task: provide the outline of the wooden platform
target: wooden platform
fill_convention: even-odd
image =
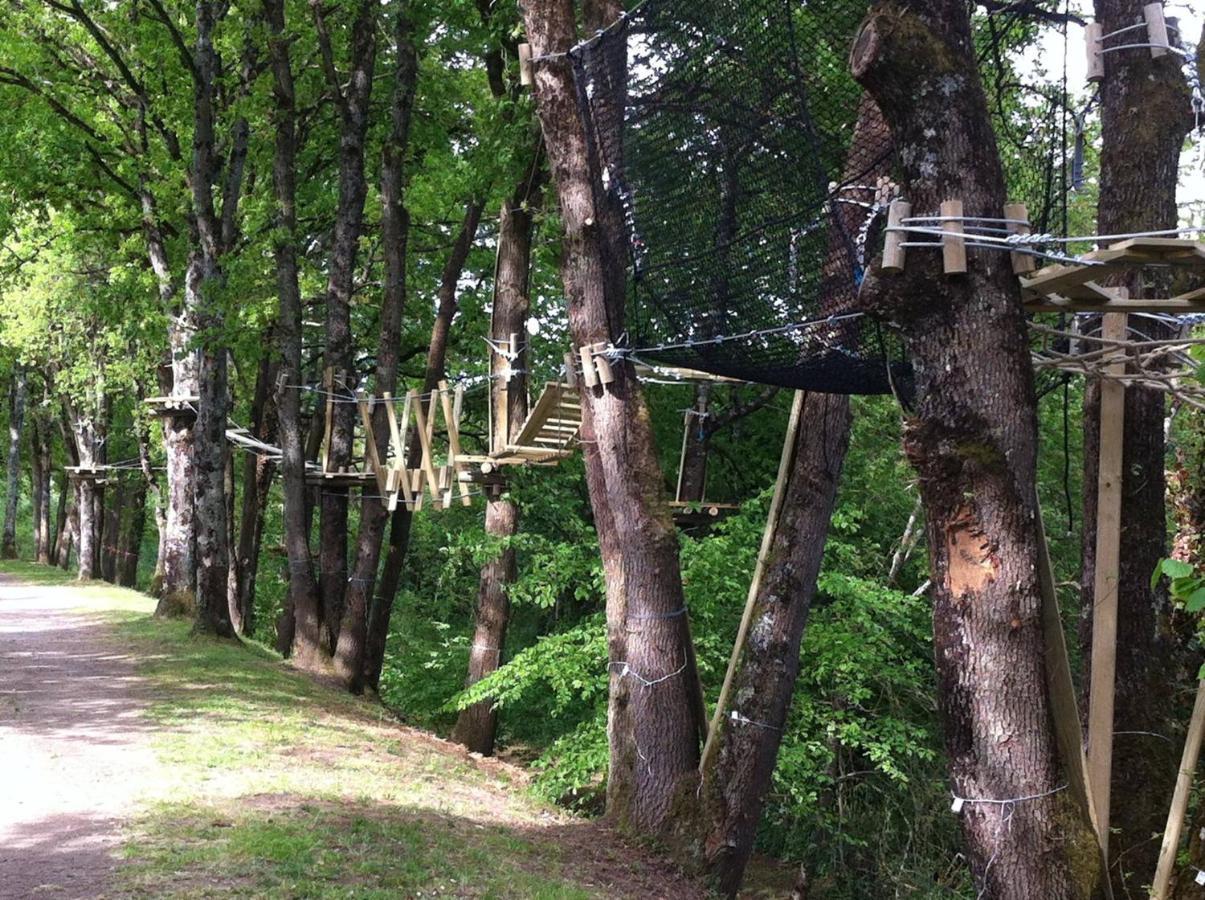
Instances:
[[[572,386],[559,382],[548,382],[514,441],[506,445],[503,450],[489,455],[489,459],[500,465],[552,463],[569,457],[576,453],[582,418],[581,397]]]
[[[154,415],[168,417],[195,417],[196,413],[195,405],[199,402],[199,397],[194,395],[169,395],[147,398],[142,402],[149,407]]]
[[[709,501],[698,502],[680,501],[675,500],[668,503],[675,523],[680,526],[691,527],[711,524],[740,509],[740,504],[730,503],[720,503]]]
[[[1177,238],[1132,238],[1107,248],[1086,253],[1080,258],[1084,261],[1043,267],[1029,277],[1020,277],[1025,309],[1036,312],[1083,311],[1192,313],[1205,311],[1205,287],[1168,298],[1130,299],[1119,296],[1116,289],[1103,286],[1098,282],[1108,275],[1150,266],[1172,267],[1198,272],[1205,278],[1205,243],[1196,240]]]

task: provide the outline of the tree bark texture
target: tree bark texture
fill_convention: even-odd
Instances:
[[[0,556],[6,559],[16,559],[18,555],[16,539],[16,521],[19,503],[21,476],[20,453],[26,402],[27,378],[25,371],[19,366],[14,369],[9,391],[9,440],[6,479],[6,498],[2,537],[0,541]]]
[[[51,534],[50,530],[52,465],[52,431],[47,422],[40,416],[31,416],[31,492],[33,503],[33,537],[34,555],[37,563],[49,565],[51,556]]]
[[[298,278],[296,192],[296,105],[284,0],[262,0],[269,33],[269,55],[273,77],[273,122],[275,130],[273,172],[276,199],[274,252],[277,272],[279,311],[277,334],[281,357],[281,376],[277,386],[284,507],[284,538],[288,560],[289,588],[286,606],[293,612],[288,621],[294,624],[288,643],[294,659],[304,667],[317,668],[321,661],[319,596],[310,553],[305,476],[305,460],[298,385],[302,376],[302,305]]]
[[[587,477],[606,577],[610,685],[608,719],[610,758],[607,789],[608,815],[620,828],[657,835],[670,830],[679,800],[695,779],[703,717],[680,576],[677,534],[664,496],[665,490],[647,407],[630,363],[624,359],[614,366],[614,383],[584,392],[582,434]],[[572,0],[532,0],[525,7],[526,32],[535,57],[543,60],[535,69],[536,102],[559,199],[564,234],[562,270],[572,337],[576,346],[616,340],[622,331],[625,293],[621,217],[614,198],[595,198],[591,148],[578,113],[572,68],[563,55],[576,40],[576,18]],[[606,24],[621,11],[616,4],[604,3],[586,7],[586,29]]]
[[[240,634],[250,635],[255,629],[254,605],[259,559],[268,494],[276,467],[274,461],[265,455],[248,453],[244,458],[239,528],[235,556],[233,594],[230,599],[232,615]],[[271,355],[265,355],[258,364],[251,412],[252,432],[256,439],[268,444],[276,442],[277,423],[274,389],[279,366]]]
[[[406,159],[417,80],[418,65],[416,40],[409,2],[401,2],[397,7],[394,28],[396,57],[390,134],[383,150],[381,191],[382,203],[381,235],[385,262],[385,280],[381,306],[374,393],[378,397],[396,393],[402,318],[406,293],[406,257],[409,233],[409,216],[405,206]],[[381,498],[368,496],[363,499],[353,572],[349,581],[334,661],[336,674],[354,694],[364,689],[370,602],[372,598],[389,511]],[[372,407],[371,418],[378,457],[383,460],[387,456],[389,421],[383,402]],[[377,494],[375,487],[364,493]]]
[[[339,115],[338,198],[329,263],[326,326],[326,366],[333,371],[333,390],[345,401],[354,396],[358,380],[354,367],[350,309],[367,186],[365,178],[365,147],[376,50],[376,21],[379,2],[364,0],[358,4],[350,36],[348,74],[336,73],[330,36],[318,4],[312,4],[329,91],[333,91]],[[322,643],[325,652],[333,655],[341,623],[348,581],[348,489],[323,487],[320,502],[320,591],[322,606]],[[358,413],[353,402],[336,402],[333,407],[327,455],[330,467],[338,469],[350,466],[354,426]]]
[[[540,205],[543,166],[539,147],[529,169],[533,177],[525,178],[502,208],[492,315],[492,339],[500,346],[508,346],[511,335],[519,335],[516,358],[509,360],[497,353],[492,355],[492,376],[494,452],[501,450],[518,436],[528,415],[528,340],[525,326],[530,312],[529,281],[535,209]],[[508,542],[518,533],[518,508],[503,486],[487,487],[485,530],[487,538],[502,543],[498,555],[481,567],[472,641],[470,645],[466,688],[472,685],[500,667],[510,612],[509,588],[517,576],[515,552]],[[491,702],[484,701],[460,711],[451,739],[482,755],[493,754],[498,715]]]
[[[1045,675],[1036,496],[1037,403],[1019,289],[1007,253],[970,250],[967,275],[944,276],[939,252],[912,250],[904,274],[862,289],[867,307],[899,328],[915,368],[916,401],[905,422],[905,451],[917,471],[927,519],[939,694],[953,793],[970,801],[960,813],[972,873],[984,898],[1067,898],[1087,895],[1096,880],[1094,839],[1085,814],[1062,787]],[[854,74],[877,102],[892,131],[905,191],[914,215],[935,215],[945,199],[962,199],[966,216],[1003,216],[1004,178],[976,65],[967,7],[953,0],[876,5],[856,38],[851,58]]]
[[[1111,804],[1110,877],[1117,897],[1138,893],[1154,871],[1160,845],[1150,837],[1163,829],[1178,767],[1179,745],[1150,735],[1170,736],[1179,733],[1178,691],[1195,684],[1195,672],[1186,672],[1187,651],[1171,623],[1172,608],[1163,584],[1151,590],[1151,574],[1167,550],[1164,418],[1164,393],[1136,386],[1126,389],[1122,471],[1121,554],[1117,598],[1118,610]],[[1174,228],[1179,222],[1176,193],[1181,145],[1192,123],[1189,93],[1177,57],[1153,58],[1146,48],[1104,54],[1105,79],[1100,89],[1102,140],[1097,233],[1114,234]],[[1099,383],[1090,383],[1084,401],[1084,514],[1080,636],[1085,664],[1085,700],[1087,693],[1093,611],[1100,421]],[[1106,33],[1144,21],[1141,0],[1096,0],[1096,19]],[[1125,286],[1134,298],[1168,296],[1172,278],[1167,270],[1150,269],[1104,282]],[[1134,339],[1174,337],[1172,327],[1147,317],[1131,316]]]

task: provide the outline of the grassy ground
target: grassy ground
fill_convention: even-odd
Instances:
[[[163,782],[128,826],[117,888],[122,897],[475,897],[488,898],[701,897],[700,888],[645,851],[630,846],[599,825],[571,817],[531,799],[522,769],[468,755],[460,748],[398,723],[377,705],[350,697],[302,676],[264,647],[193,637],[187,623],[151,619],[153,600],[134,592],[96,583],[79,588],[80,606],[100,618],[121,647],[135,649],[155,751],[164,768]],[[72,580],[59,570],[7,561],[0,570],[32,583],[61,584]]]

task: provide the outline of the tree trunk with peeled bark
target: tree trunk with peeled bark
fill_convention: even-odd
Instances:
[[[541,148],[537,147],[529,170],[532,176],[523,180],[503,208],[500,221],[497,265],[492,314],[492,340],[505,348],[513,335],[519,335],[518,356],[510,360],[492,353],[492,373],[494,451],[502,450],[518,436],[528,415],[528,339],[525,326],[530,312],[529,280],[535,212],[540,205],[544,169]],[[486,487],[485,534],[502,545],[497,556],[481,567],[472,641],[470,646],[466,688],[471,686],[500,667],[510,612],[509,588],[517,576],[515,550],[508,543],[518,532],[518,506],[507,494],[505,485]],[[485,755],[493,754],[498,718],[492,702],[484,701],[461,710],[450,738],[471,750]]]
[[[1110,832],[1110,877],[1117,897],[1140,891],[1155,869],[1160,844],[1150,837],[1163,829],[1176,777],[1180,746],[1150,735],[1172,736],[1182,718],[1178,693],[1193,683],[1195,672],[1186,672],[1187,650],[1170,622],[1172,609],[1164,584],[1151,589],[1151,574],[1167,550],[1164,418],[1166,402],[1162,391],[1130,386],[1125,395],[1121,512],[1122,550],[1117,593],[1118,610]],[[1175,55],[1154,59],[1146,48],[1104,54],[1105,79],[1100,88],[1102,133],[1100,189],[1097,234],[1143,232],[1177,227],[1179,221],[1176,194],[1181,147],[1192,122],[1189,91]],[[1085,700],[1091,650],[1100,436],[1100,383],[1090,381],[1084,400],[1084,514],[1080,636],[1085,666]],[[1105,33],[1143,22],[1143,0],[1095,0],[1096,19]],[[1171,272],[1149,269],[1101,282],[1125,286],[1134,298],[1170,296]],[[1146,339],[1174,338],[1175,327],[1146,317],[1131,317],[1131,326]]]
[[[10,384],[9,403],[9,444],[7,457],[6,498],[2,537],[0,541],[0,556],[6,559],[16,559],[18,555],[16,539],[16,521],[19,502],[21,476],[20,457],[27,388],[27,375],[19,365],[14,370]]]
[[[914,365],[916,400],[905,421],[904,449],[917,472],[926,514],[931,571],[938,692],[953,791],[957,797],[1007,802],[968,802],[959,813],[970,867],[982,897],[1018,898],[1087,896],[1098,876],[1093,832],[1061,776],[1046,684],[1036,486],[1037,420],[1032,368],[1019,289],[1008,253],[970,249],[967,275],[945,276],[940,251],[909,250],[906,271],[897,277],[875,277],[861,292],[866,308],[898,326]],[[1004,180],[975,57],[967,6],[958,0],[906,1],[875,6],[857,36],[850,59],[855,76],[872,95],[890,126],[912,215],[937,215],[942,200],[961,199],[965,216],[1003,216]]]
[[[393,603],[396,596],[407,551],[413,512],[400,504],[391,519],[389,543],[379,582],[369,609],[364,658],[364,684],[375,689],[378,685],[383,664]],[[479,201],[471,200],[466,205],[461,228],[442,270],[438,295],[439,300],[428,349],[422,394],[430,394],[444,376],[450,328],[458,308],[458,286],[470,251],[475,241],[482,209]],[[420,450],[416,431],[412,428],[406,442],[409,458],[406,465],[411,468],[418,467]]]
[[[589,491],[600,541],[606,585],[610,685],[608,724],[610,759],[607,789],[608,817],[623,829],[645,834],[667,834],[683,796],[695,780],[703,713],[680,576],[677,533],[664,494],[665,490],[646,403],[629,360],[618,360],[611,385],[583,391],[582,438]],[[565,54],[577,39],[577,17],[572,0],[530,0],[523,13],[533,56],[542,60],[535,68],[536,102],[559,199],[563,231],[562,271],[571,333],[575,346],[618,340],[623,329],[625,298],[622,216],[613,198],[596,202],[590,148],[579,114],[573,72]],[[607,25],[622,11],[618,3],[586,3],[583,22],[588,31]],[[596,107],[616,98],[594,97]]]
[[[756,830],[774,769],[798,673],[800,648],[817,583],[841,471],[849,443],[852,418],[848,396],[806,393],[800,402],[798,428],[793,438],[778,519],[766,525],[774,532],[749,624],[749,636],[734,670],[729,705],[715,721],[718,731],[712,740],[715,750],[702,759],[698,817],[687,827],[697,836],[695,851],[722,893],[735,895],[752,851]],[[854,265],[845,235],[859,233],[876,189],[846,191],[852,203],[836,204],[825,269],[830,292],[822,298],[822,311],[828,315],[849,311],[857,302]],[[883,152],[890,142],[889,129],[872,97],[863,95],[844,169],[843,183],[874,186],[878,178],[889,175],[891,162]],[[710,424],[704,417],[697,425],[701,430]]]
[[[379,323],[380,330],[374,381],[376,397],[396,393],[402,319],[406,293],[406,259],[409,231],[409,216],[405,206],[406,162],[418,71],[416,36],[408,0],[398,4],[394,26],[394,43],[396,47],[395,79],[391,109],[391,129],[383,151],[381,182],[382,212],[381,231],[385,268],[384,286]],[[383,499],[371,496],[363,498],[353,574],[349,583],[334,661],[336,674],[354,694],[364,690],[370,602],[372,598],[389,511]],[[386,459],[389,436],[389,420],[383,402],[372,407],[371,420],[379,459]],[[377,494],[375,487],[363,493]]]
[[[285,605],[294,612],[289,621],[295,624],[288,648],[302,666],[316,669],[321,662],[320,605],[309,545],[304,452],[298,385],[302,376],[302,304],[298,278],[296,188],[297,112],[284,0],[262,0],[268,31],[269,59],[273,75],[273,97],[272,120],[275,127],[273,173],[276,200],[274,242],[279,310],[277,329],[282,371],[277,387],[284,508],[284,539],[288,561],[288,594]]]
[[[350,311],[367,188],[365,177],[365,148],[375,61],[378,1],[360,0],[349,37],[349,69],[346,75],[336,72],[332,42],[320,4],[311,3],[328,90],[334,95],[339,127],[338,198],[329,263],[326,320],[326,365],[333,373],[333,391],[347,401],[355,394],[358,379],[354,366]],[[348,489],[323,486],[320,501],[319,579],[322,608],[322,641],[324,653],[333,655],[342,619],[348,580]],[[354,402],[333,403],[327,462],[335,470],[350,466],[354,426],[358,413]]]

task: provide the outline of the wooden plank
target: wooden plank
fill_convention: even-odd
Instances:
[[[1106,873],[1108,869],[1105,847],[1096,813],[1088,764],[1082,741],[1081,720],[1062,620],[1053,567],[1050,559],[1043,519],[1040,510],[1037,517],[1038,572],[1042,603],[1041,610],[1047,685],[1057,745],[1071,795],[1084,813],[1093,830],[1101,856],[1101,872]],[[1105,896],[1111,900],[1112,892],[1108,876],[1102,879]]]
[[[458,476],[464,469],[463,465],[457,462],[461,453],[461,447],[459,438],[458,419],[453,409],[453,402],[446,381],[439,381],[442,408],[447,427],[449,447],[448,466]],[[470,506],[472,502],[468,486],[457,478],[452,479],[457,485],[463,506]],[[451,501],[450,492],[445,499],[445,506],[450,506]],[[458,393],[463,390],[462,386],[457,386]]]
[[[423,478],[425,478],[434,502],[439,502],[439,483],[434,468],[431,453],[432,434],[428,431],[432,424],[430,418],[424,410],[421,399],[416,391],[411,391],[416,428],[420,442],[421,452],[421,458],[417,481],[415,485],[416,502],[421,503],[421,497],[423,493]]]
[[[332,436],[334,399],[333,392],[333,367],[328,366],[324,370],[323,384],[326,395],[325,410],[325,419],[322,460],[322,471],[327,472],[329,468],[330,445]]]
[[[1184,296],[1175,298],[1082,300],[1059,297],[1046,297],[1039,299],[1025,301],[1024,308],[1031,312],[1110,312],[1183,313],[1205,312],[1205,287],[1198,292],[1198,297]]]
[[[540,431],[544,422],[549,418],[560,398],[560,385],[556,382],[548,382],[529,414],[527,420],[512,444],[521,445],[530,443]]]
[[[703,772],[708,764],[710,754],[715,747],[721,722],[724,716],[736,669],[750,628],[754,608],[771,545],[777,529],[783,495],[795,454],[795,445],[807,391],[795,391],[793,403],[789,418],[775,486],[760,547],[733,649],[700,758],[699,771]]]
[[[965,274],[967,270],[966,244],[964,234],[964,223],[960,221],[944,221],[940,224],[945,234],[941,239],[943,259],[943,270],[945,274]],[[952,199],[944,201],[940,204],[940,216],[944,218],[951,217],[958,218],[964,216],[962,200]]]
[[[1170,882],[1174,869],[1181,833],[1205,731],[1205,681],[1199,681],[1171,804],[1150,895],[1151,900],[1168,900]]]
[[[1113,738],[1118,592],[1121,535],[1122,455],[1125,409],[1125,386],[1113,378],[1102,378],[1100,385],[1100,419],[1096,550],[1093,588],[1094,604],[1091,653],[1091,677],[1088,719],[1088,762],[1102,847],[1108,849]],[[1121,342],[1127,337],[1127,314],[1109,313],[1103,319],[1102,338]],[[1110,364],[1106,372],[1114,374],[1124,373],[1124,360]]]
[[[389,442],[395,461],[394,469],[398,467],[396,461],[402,458],[404,450],[404,444],[392,395],[388,392],[384,392],[383,397],[389,430]]]
[[[534,84],[534,68],[533,63],[532,48],[529,43],[524,42],[518,45],[518,55],[520,79],[521,86],[528,87]]]
[[[677,479],[675,493],[675,503],[682,503],[682,489],[684,474],[684,470],[688,445],[689,432],[693,410],[687,410],[684,414],[684,426],[680,452],[678,478]]]
[[[362,392],[357,392],[357,401],[365,434],[365,460],[375,478],[378,489],[384,504],[387,493],[386,488],[386,477],[384,468],[379,457],[372,420],[371,408],[366,395]]]
[[[599,383],[596,374],[591,349],[589,346],[582,346],[579,350],[579,355],[582,365],[582,380],[587,388],[593,388]]]

